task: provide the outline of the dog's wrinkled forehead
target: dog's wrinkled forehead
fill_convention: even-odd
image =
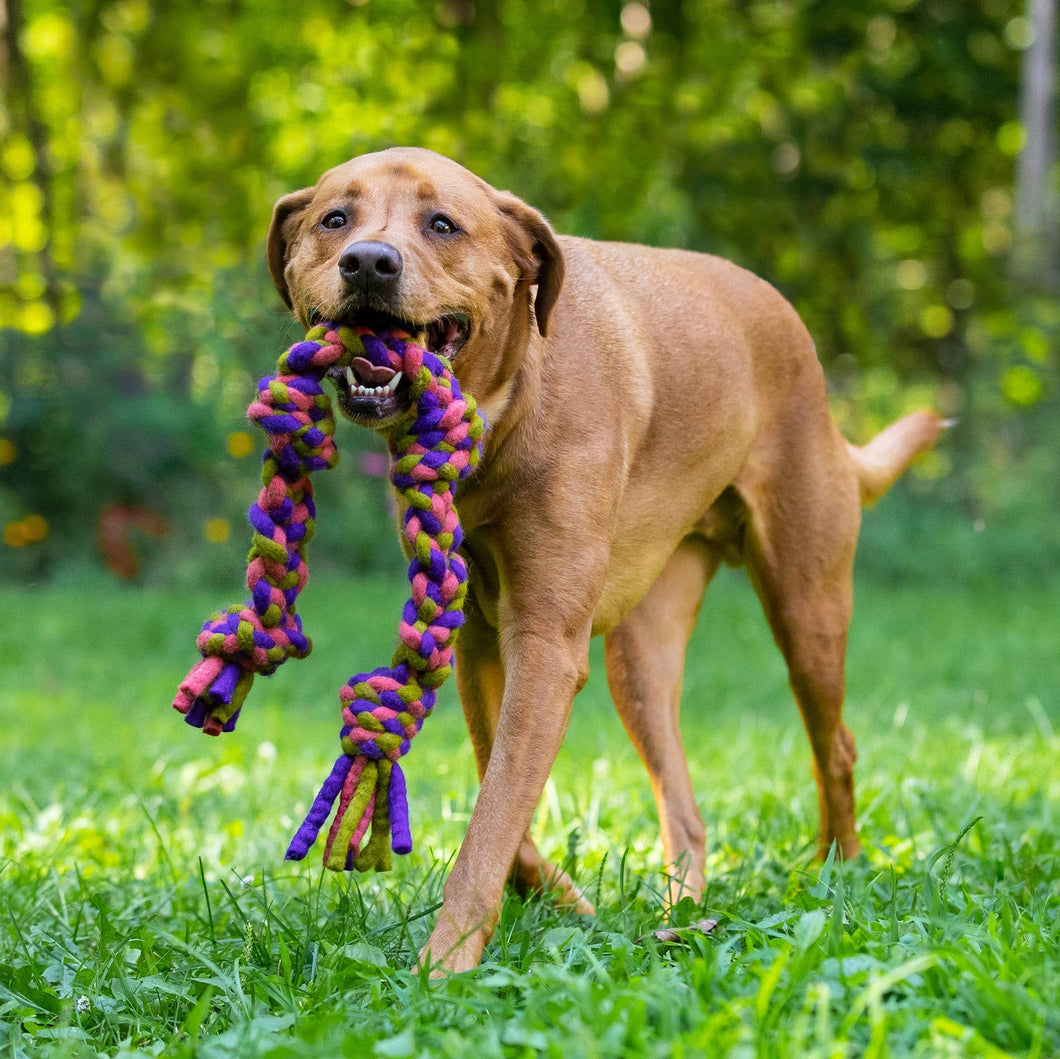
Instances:
[[[428,207],[443,210],[467,232],[474,234],[481,217],[494,213],[489,186],[458,163],[424,148],[393,148],[388,150],[359,157],[327,171],[318,182],[314,199],[315,205],[323,207],[333,203],[344,203],[354,208],[364,222],[385,225],[398,224],[403,217],[419,214]]]
[[[275,205],[265,247],[270,273],[282,298],[303,322],[322,317],[349,319],[364,309],[387,314],[402,321],[443,325],[441,339],[456,327],[467,341],[494,331],[494,325],[531,307],[519,292],[519,285],[538,288],[533,297],[534,320],[542,337],[563,281],[563,255],[552,230],[540,213],[509,192],[498,191],[455,161],[425,149],[401,147],[361,156],[325,172],[315,185],[286,194]]]

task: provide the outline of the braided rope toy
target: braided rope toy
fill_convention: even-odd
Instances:
[[[303,860],[338,799],[338,808],[326,841],[323,864],[331,870],[389,870],[391,851],[403,855],[412,849],[404,776],[398,763],[435,704],[437,689],[451,673],[452,648],[462,625],[467,569],[457,553],[463,535],[453,500],[456,484],[477,465],[484,426],[473,398],[463,396],[446,358],[423,348],[400,330],[383,334],[325,324],[314,328],[279,358],[276,375],[264,377],[247,415],[269,433],[269,446],[263,457],[262,490],[247,514],[254,533],[245,576],[251,599],[210,617],[196,641],[202,658],[181,685],[173,705],[194,726],[213,736],[233,730],[255,673],[270,675],[289,658],[304,658],[312,649],[294,605],[308,578],[304,550],[314,533],[315,514],[310,473],[336,465],[333,410],[321,383],[329,368],[346,368],[356,356],[405,374],[413,406],[385,429],[392,457],[391,482],[405,503],[404,532],[413,554],[408,572],[412,595],[404,607],[392,664],[353,676],[340,691],[342,752],[287,849],[286,859]]]

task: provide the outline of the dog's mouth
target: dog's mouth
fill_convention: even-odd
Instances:
[[[352,421],[378,429],[385,427],[408,410],[412,403],[409,382],[402,373],[387,366],[378,365],[363,357],[354,357],[349,367],[329,369],[327,376],[335,385],[340,409]],[[308,313],[311,326],[326,319],[330,323],[352,327],[365,327],[376,333],[403,331],[429,350],[452,360],[465,344],[470,332],[470,318],[465,314],[456,312],[443,315],[427,323],[418,323],[369,308],[328,316],[315,310]]]

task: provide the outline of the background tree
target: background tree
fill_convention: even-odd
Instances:
[[[1055,283],[1060,247],[1057,234],[1058,215],[1057,209],[1056,64],[1056,0],[1028,0],[1028,14],[1022,40],[1028,41],[1023,60],[1020,97],[1020,115],[1025,141],[1018,159],[1016,205],[1017,234],[1021,243],[1015,262],[1023,280],[1032,280],[1044,274],[1048,285]]]
[[[814,335],[832,387],[834,410],[847,435],[862,438],[909,406],[931,403],[962,423],[908,484],[966,523],[1035,526],[1060,497],[1045,428],[1056,412],[1056,275],[1036,268],[1033,284],[1015,280],[1014,250],[1050,222],[1014,190],[1016,160],[1047,201],[1057,170],[1034,160],[1055,136],[1055,111],[1021,88],[1056,66],[1048,31],[1034,28],[1053,0],[1025,12],[1015,0],[966,5],[949,0],[879,0],[857,7],[838,0],[685,0],[681,4],[492,0],[302,2],[295,15],[276,0],[213,0],[190,9],[171,0],[0,0],[5,104],[0,117],[0,436],[0,563],[9,575],[47,572],[63,556],[93,555],[100,521],[119,510],[135,539],[144,510],[169,520],[169,537],[132,542],[147,554],[145,577],[179,577],[187,553],[224,568],[242,539],[240,502],[254,449],[241,417],[254,379],[293,332],[270,293],[261,247],[272,201],[350,155],[402,142],[440,150],[540,206],[561,231],[720,252],[770,279],[795,303]],[[331,485],[349,517],[324,551],[363,566],[391,556],[384,493],[369,475]],[[1050,519],[1025,542],[1044,565],[1054,561],[1058,533]],[[351,431],[344,444],[371,473],[380,469],[368,437]],[[909,533],[924,506],[905,508],[892,503],[900,528]]]

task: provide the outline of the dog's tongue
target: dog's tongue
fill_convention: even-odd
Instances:
[[[351,361],[351,367],[360,384],[375,387],[384,385],[390,381],[396,373],[391,367],[375,365],[363,357],[354,357]]]

